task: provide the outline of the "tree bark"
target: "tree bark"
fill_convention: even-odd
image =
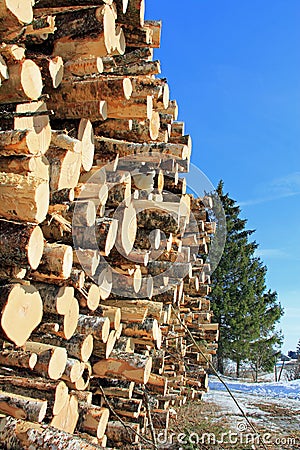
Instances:
[[[130,24],[136,26],[141,26],[141,28],[144,24],[145,5],[145,1],[143,0],[129,0],[128,3],[127,9],[125,14],[122,14],[121,10],[118,16],[118,21],[119,23]]]
[[[18,130],[9,130],[0,132],[0,152],[1,156],[14,156],[37,155],[41,153],[41,149],[36,138],[36,133],[31,129]]]
[[[74,295],[74,288],[70,286],[66,286],[60,287],[55,285],[51,285],[43,283],[34,283],[34,285],[39,292],[43,303],[43,309],[45,313],[52,314],[57,314],[64,315],[68,314]]]
[[[129,428],[125,428],[121,422],[117,421],[109,421],[107,425],[106,434],[109,440],[113,442],[120,442],[132,444],[137,444],[139,439],[138,435],[140,432],[140,425],[137,423],[130,423],[130,428],[135,431],[131,431]]]
[[[35,225],[26,225],[0,220],[0,264],[16,265],[25,267],[29,264],[32,269],[36,269],[40,263],[43,252],[44,244],[44,238],[40,227]]]
[[[79,406],[79,418],[78,429],[91,435],[96,436],[99,440],[104,436],[109,417],[109,409],[102,407],[81,403]]]
[[[1,33],[6,32],[11,29],[17,28],[21,28],[21,25],[28,24],[32,21],[33,17],[32,1],[28,0],[24,1],[21,7],[17,0],[11,1],[5,0],[1,0],[0,7],[0,29]]]
[[[68,399],[68,389],[66,385],[63,381],[56,381],[39,378],[32,378],[16,376],[12,376],[0,377],[0,386],[3,391],[36,399],[43,400],[48,402],[48,409],[51,409],[51,415],[57,415],[62,409]]]
[[[107,341],[104,343],[100,341],[94,341],[93,356],[92,354],[93,359],[108,359],[114,347],[116,340],[116,331],[112,329],[109,334]]]
[[[41,55],[31,54],[31,59],[37,64],[41,71],[42,79],[44,87],[47,91],[51,91],[51,89],[56,89],[61,83],[63,79],[64,69],[63,59],[59,56],[52,57]]]
[[[116,379],[95,379],[95,382],[91,384],[95,396],[96,395],[101,395],[101,389],[98,388],[101,386],[104,392],[107,397],[119,397],[127,399],[131,399],[134,391],[135,382],[123,381]]]
[[[73,228],[73,238],[76,246],[85,249],[83,248],[97,249],[101,255],[105,256],[109,255],[116,241],[117,236],[118,222],[116,219],[105,217],[101,218],[97,218],[96,221],[95,227],[91,227],[87,229],[79,228]]]
[[[82,364],[79,360],[72,358],[68,358],[67,361],[65,370],[61,378],[72,383],[74,383],[78,381],[82,375],[83,371],[84,368]]]
[[[90,379],[92,373],[92,369],[90,363],[88,362],[82,362],[83,369],[81,377],[75,382],[73,382],[75,383],[67,382],[68,387],[75,390],[80,392],[84,391],[89,387]],[[75,396],[78,397],[78,394]]]
[[[131,354],[120,352],[115,352],[114,357],[111,357],[106,360],[101,360],[93,366],[93,371],[94,375],[103,378],[111,377],[123,379],[139,383],[146,384],[150,375],[152,365],[152,361],[151,357],[135,354]]]
[[[85,335],[77,334],[73,335],[71,339],[65,340],[61,338],[56,336],[44,335],[40,335],[34,334],[35,344],[40,345],[43,349],[43,346],[62,347],[62,349],[65,353],[67,351],[68,356],[78,359],[86,363],[90,357],[92,353],[93,347],[93,335]],[[62,372],[64,372],[65,366]]]
[[[147,119],[151,120],[153,112],[153,100],[151,96],[147,96],[147,98],[131,98],[127,100],[112,102],[112,101],[107,103],[107,118],[112,119],[132,119],[143,120]],[[101,116],[97,119],[96,117],[94,120],[101,120]]]
[[[129,417],[134,419],[138,418],[141,412],[142,404],[142,399],[126,399],[118,397],[117,398],[111,397],[109,400],[109,402],[116,413],[121,416],[125,417]],[[104,404],[105,406],[105,401],[103,398],[101,402],[103,406]]]
[[[25,156],[17,157],[11,156],[1,157],[0,155],[0,172],[12,173],[19,174],[26,176],[28,175],[32,177],[39,178],[49,182],[49,163],[47,159],[43,156]]]
[[[171,134],[172,138],[178,137],[182,137],[185,133],[185,123],[181,121],[175,121],[177,122],[173,122],[171,126]]]
[[[53,244],[45,243],[42,259],[37,271],[38,272],[44,274],[52,274],[61,277],[65,279],[69,278],[71,272],[73,260],[73,254],[72,247],[62,244],[53,243]]]
[[[117,153],[121,157],[132,155],[149,154],[155,153],[164,155],[168,155],[180,158],[185,159],[189,158],[189,151],[187,146],[181,144],[159,143],[152,142],[146,143],[137,143],[122,141],[115,139],[108,138],[104,137],[99,137],[97,140],[97,151],[103,154],[113,154]]]
[[[139,76],[132,78],[132,90],[133,88],[132,97],[135,98],[142,98],[148,95],[152,95],[155,100],[155,107],[157,103],[161,103],[163,108],[167,109],[169,105],[169,88],[166,79],[156,78],[152,78]]]
[[[98,250],[76,248],[78,249],[73,250],[73,264],[75,267],[84,268],[85,272],[88,276],[92,276],[95,274],[100,261],[100,254]],[[81,228],[84,229],[84,227]]]
[[[125,303],[127,306],[122,305],[122,300],[116,302],[121,304],[118,306],[122,309],[121,310],[122,323],[143,323],[145,320],[148,314],[148,307],[145,305],[141,304],[137,305],[138,301],[136,303],[136,307],[133,303],[132,306],[129,302]]]
[[[118,76],[111,77],[100,75],[89,78],[85,78],[84,80],[70,79],[62,82],[59,88],[51,91],[51,101],[58,103],[68,102],[71,103],[76,101],[80,102],[85,101],[97,101],[104,100],[108,102],[118,100],[129,99],[132,92],[132,84],[130,79],[126,77],[116,77]]]
[[[8,348],[0,351],[0,365],[5,366],[23,368],[32,370],[37,362],[37,356],[35,353],[27,352],[21,349],[15,350]]]
[[[6,87],[0,90],[0,103],[16,103],[31,100],[37,100],[41,95],[43,86],[41,73],[39,68],[31,59],[27,59],[20,61],[15,61],[15,63],[9,66],[9,79],[4,81],[2,85]]]
[[[135,346],[134,342],[132,338],[128,338],[124,336],[121,336],[116,342],[114,348],[114,350],[129,353],[134,353],[135,347]]]
[[[142,47],[152,47],[153,39],[153,31],[149,28],[144,27],[140,27],[128,24],[123,24],[123,28],[125,36],[126,42],[126,46],[129,47],[139,48]]]
[[[57,347],[50,344],[45,344],[33,341],[28,341],[25,345],[25,350],[30,351],[36,353],[38,357],[37,362],[34,368],[34,372],[44,377],[49,378],[53,380],[58,380],[64,372],[66,364],[67,358],[67,351],[63,348]]]
[[[36,223],[42,222],[46,217],[49,204],[49,188],[48,183],[44,180],[34,177],[2,172],[0,175],[0,185],[1,189],[0,198],[0,215],[4,218],[10,220],[24,221]],[[19,196],[15,196],[17,192]]]
[[[80,119],[83,117],[91,121],[106,120],[107,116],[107,103],[105,100],[84,102],[77,102],[77,101],[70,103],[65,102],[57,104],[50,99],[47,104],[50,109],[54,110],[55,116],[58,119]],[[110,114],[118,114],[114,112]]]
[[[140,322],[140,320],[145,314],[145,317],[151,317],[159,321],[163,310],[163,303],[158,301],[140,300],[135,299],[129,300],[122,299],[116,300],[110,299],[103,302],[109,306],[118,306],[121,310],[121,318],[122,322]],[[135,314],[137,314],[137,318],[138,319],[134,320]]]
[[[142,323],[128,323],[123,325],[123,327],[122,334],[128,337],[146,338],[150,340],[154,340],[157,338],[158,332],[158,324],[156,319],[148,318]]]
[[[34,115],[27,117],[16,117],[14,120],[14,128],[21,130],[27,129],[32,131],[27,138],[27,144],[29,148],[35,150],[31,150],[34,154],[39,153],[44,154],[48,149],[50,144],[51,138],[51,129],[48,115],[38,115],[39,112],[43,113],[47,113],[47,108],[46,104],[42,101],[35,102],[18,104],[16,108],[16,113],[31,113]]]
[[[108,317],[101,317],[81,315],[80,314],[76,331],[80,334],[86,335],[90,334],[96,339],[101,341],[105,343],[108,339],[110,327],[110,322]]]
[[[75,296],[77,299],[81,308],[85,308],[91,311],[94,311],[98,308],[100,300],[100,293],[99,288],[96,284],[92,283],[85,283],[85,284],[82,289],[77,289],[75,292]]]
[[[78,437],[52,427],[45,427],[35,424],[14,419],[10,417],[4,417],[0,419],[0,441],[6,450],[29,448],[33,450],[52,450],[54,444],[58,450],[95,450],[95,446]]]
[[[61,315],[54,314],[44,314],[43,322],[42,326],[48,323],[55,323],[58,325],[58,329],[51,332],[56,335],[64,338],[65,339],[70,339],[75,332],[78,323],[79,311],[79,306],[77,300],[74,298],[72,298],[67,310],[65,314]],[[35,331],[41,332],[40,328]]]
[[[149,142],[157,139],[158,138],[160,122],[159,121],[159,113],[153,113],[151,120],[147,119],[143,121],[122,119],[109,119],[103,123],[99,122],[95,125],[95,133],[100,136],[121,140],[141,143],[145,142]]]
[[[50,163],[50,188],[51,192],[55,192],[62,189],[69,188],[74,188],[77,184],[79,180],[80,174],[80,169],[82,161],[82,157],[81,152],[76,152],[55,147],[50,147],[46,154],[46,156]]]
[[[175,203],[173,208],[172,204],[164,202],[157,202],[141,200],[142,201],[134,201],[134,205],[136,209],[138,226],[143,228],[149,233],[153,230],[159,229],[167,235],[174,232],[175,236],[179,229],[179,208],[176,208]]]
[[[12,281],[21,280],[25,278],[27,271],[25,268],[21,268],[16,266],[4,266],[0,267],[0,279]]]
[[[99,74],[103,72],[104,67],[101,57],[92,57],[88,58],[83,58],[76,60],[67,61],[64,66],[66,78],[73,76],[80,76],[84,77],[87,75]]]
[[[121,320],[121,311],[120,307],[112,305],[109,305],[101,303],[98,308],[96,312],[96,314],[103,317],[107,317],[110,321],[110,327],[113,329],[118,330],[120,326]]]
[[[53,54],[55,56],[60,56],[65,60],[77,59],[81,57],[97,56],[105,56],[114,51],[116,45],[115,14],[108,4],[96,9],[87,9],[83,15],[81,11],[64,15],[56,21],[58,29],[54,36],[55,40]]]
[[[69,398],[60,412],[56,415],[55,415],[50,423],[50,427],[51,426],[68,433],[74,433],[78,420],[79,416],[78,411],[78,402],[76,396],[70,394]]]
[[[0,412],[11,416],[18,419],[25,419],[35,422],[41,422],[44,418],[46,414],[47,405],[47,401],[37,400],[39,399],[33,399],[19,395],[0,391]]]
[[[77,139],[70,136],[64,131],[56,130],[52,130],[51,141],[51,147],[56,147],[60,149],[67,150],[76,153],[81,153],[82,151],[82,146],[81,142]]]
[[[160,48],[161,33],[162,23],[161,21],[148,20],[144,22],[144,28],[150,30],[152,34],[152,43],[151,47],[154,48]]]
[[[115,67],[110,67],[110,62],[108,63],[106,58],[104,58],[104,70],[103,74],[109,75],[110,74],[122,76],[150,76],[157,75],[161,73],[160,61],[157,60],[153,61],[141,61],[140,63],[136,62],[137,63],[131,63],[127,65],[118,65]],[[128,54],[133,53],[132,51]],[[106,65],[108,66],[106,69]]]

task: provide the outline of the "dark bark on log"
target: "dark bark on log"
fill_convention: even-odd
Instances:
[[[26,225],[0,220],[0,264],[16,265],[25,267],[29,264],[32,269],[36,269],[40,263],[43,252],[44,244],[44,239],[40,227],[33,225]]]
[[[84,440],[78,437],[63,431],[57,430],[56,428],[50,427],[45,428],[32,423],[18,420],[8,417],[6,417],[1,419],[0,441],[6,450],[20,450],[26,448],[30,448],[33,450],[52,450],[54,445],[55,445],[58,450],[95,450],[98,448],[100,450],[103,448],[88,443]]]
[[[145,0],[128,0],[128,4],[125,15],[120,10],[117,19],[119,23],[130,24],[136,26],[143,26],[144,24],[145,2]]]

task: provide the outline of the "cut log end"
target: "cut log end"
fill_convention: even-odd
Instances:
[[[33,18],[33,11],[32,7],[33,3],[32,0],[24,0],[21,2],[18,0],[8,0],[5,2],[7,7],[11,12],[18,20],[21,23],[25,24],[29,24],[32,22]]]
[[[129,78],[124,78],[123,83],[123,85],[124,95],[127,100],[131,97],[132,91],[133,89],[131,81]]]
[[[119,235],[116,244],[117,247],[122,255],[124,251],[126,256],[129,254],[133,248],[136,237],[137,229],[137,219],[135,209],[131,204],[128,207],[124,208],[122,221],[121,224],[119,222]]]
[[[84,170],[88,172],[92,168],[94,155],[94,134],[92,125],[89,119],[81,119],[79,124],[78,133],[78,138],[80,142],[81,140],[82,146],[82,166]]]
[[[34,353],[32,353],[29,358],[28,366],[32,371],[35,366],[37,362],[37,355]]]
[[[95,311],[98,308],[100,299],[100,293],[99,288],[96,284],[92,284],[89,289],[87,299],[87,306],[91,311]]]
[[[33,100],[37,100],[41,95],[43,86],[42,82],[41,73],[39,67],[31,60],[25,60],[22,65],[21,78],[21,82],[24,92],[29,99]]]
[[[73,335],[75,332],[77,326],[79,315],[79,306],[77,300],[73,298],[70,304],[69,309],[67,313],[64,317],[64,336],[66,339],[70,339]]]
[[[62,380],[57,386],[55,392],[55,398],[53,408],[53,415],[55,415],[59,414],[62,409],[67,401],[68,401],[68,388],[65,383]],[[80,365],[79,361],[78,364]]]
[[[54,351],[50,360],[48,368],[48,375],[50,379],[57,380],[61,377],[64,372],[66,366],[67,358],[67,353],[65,349],[57,347]]]
[[[68,248],[67,248],[64,254],[64,256],[62,268],[62,273],[63,277],[67,279],[70,276],[72,268],[73,259],[73,255],[72,248],[70,247]]]
[[[92,353],[93,347],[93,336],[91,335],[87,335],[82,344],[81,351],[81,358],[83,362],[87,362],[89,359]]]
[[[2,311],[1,324],[3,330],[8,339],[15,343],[18,347],[24,345],[31,333],[37,326],[41,322],[43,310],[42,307],[42,301],[39,292],[32,286],[16,284],[14,285],[8,285],[1,288],[1,293],[2,299],[6,299],[6,303]]]
[[[57,57],[52,58],[49,64],[49,70],[52,81],[52,84],[54,88],[58,87],[62,81],[64,73],[64,67],[62,58],[59,56],[55,56]]]
[[[150,121],[151,120],[153,112],[153,97],[151,96],[147,96],[147,117]]]
[[[115,47],[116,51],[113,53],[116,53],[122,55],[125,53],[126,47],[126,42],[125,35],[123,29],[118,26],[116,27],[115,42]]]
[[[158,112],[153,112],[150,122],[149,130],[150,138],[153,140],[157,140],[159,135],[160,125],[160,116]]]
[[[32,269],[37,269],[42,257],[44,246],[44,239],[43,234],[41,228],[37,226],[32,233],[29,240],[28,245],[28,261]]]

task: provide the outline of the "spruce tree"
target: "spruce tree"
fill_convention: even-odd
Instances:
[[[258,380],[259,371],[271,371],[273,368],[278,356],[280,347],[282,343],[282,336],[280,332],[276,331],[276,324],[282,315],[283,314],[283,310],[277,301],[277,293],[269,291],[262,296],[261,300],[260,311],[258,307],[260,334],[255,340],[250,343],[250,351],[249,360],[254,371],[254,376],[256,382]]]
[[[227,358],[233,360],[236,364],[236,376],[240,376],[240,366],[242,362],[252,359],[259,342],[264,336],[268,337],[282,314],[282,310],[277,303],[277,294],[266,293],[265,279],[266,275],[266,269],[259,257],[255,257],[255,251],[258,247],[255,241],[250,241],[250,237],[255,230],[246,230],[247,220],[240,218],[241,209],[232,198],[223,192],[223,184],[221,180],[216,191],[216,197],[224,208],[227,236],[223,254],[219,263],[212,275],[212,291],[210,297],[214,314],[215,321],[220,323],[220,334],[219,347],[217,357],[218,369],[222,374],[224,370],[224,362]],[[271,315],[269,320],[265,319],[262,326],[262,318],[271,307],[278,308],[276,315]],[[224,224],[221,219],[220,229],[224,234]],[[216,240],[222,240],[217,231]],[[215,216],[220,217],[219,211]]]

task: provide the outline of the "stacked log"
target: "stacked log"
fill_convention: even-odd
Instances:
[[[40,0],[35,3],[2,0],[0,8],[0,186],[0,325],[0,410],[1,416],[0,435],[1,448],[62,448],[78,448],[82,449],[132,447],[162,428],[167,429],[171,412],[189,399],[200,398],[208,388],[207,364],[217,347],[218,325],[213,323],[209,300],[210,266],[204,261],[216,225],[209,220],[208,211],[212,206],[210,197],[196,198],[187,194],[184,173],[188,171],[191,154],[191,137],[184,134],[184,122],[177,122],[178,108],[176,101],[170,100],[167,80],[154,77],[160,73],[160,62],[153,60],[153,49],[160,46],[161,22],[144,20],[144,0],[98,0],[92,3],[87,0]]]

